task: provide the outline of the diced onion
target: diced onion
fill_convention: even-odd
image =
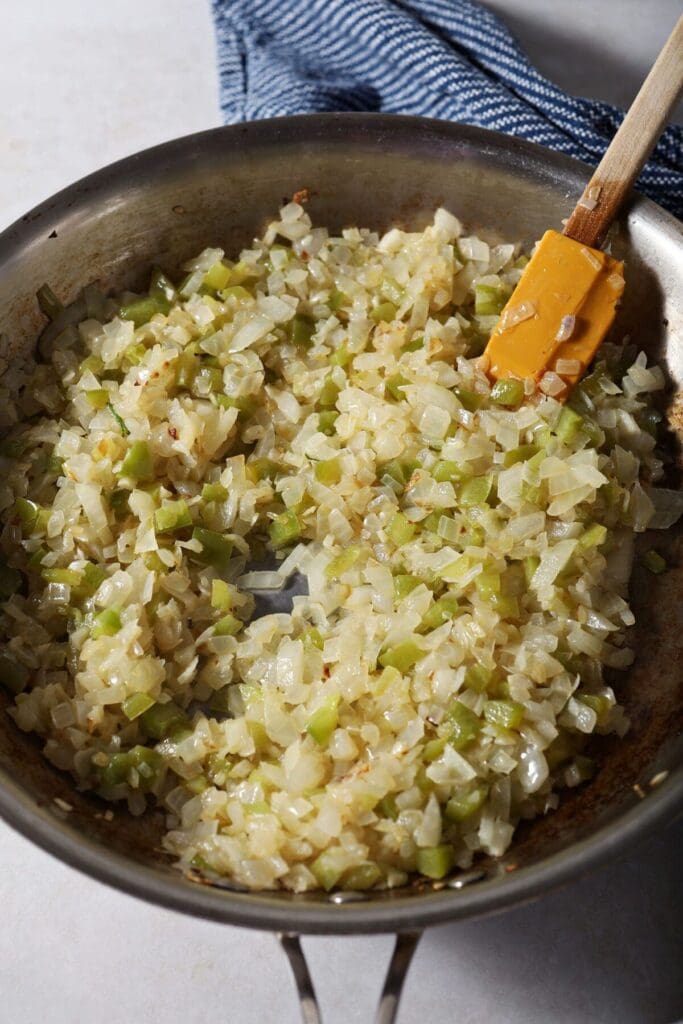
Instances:
[[[566,388],[566,383],[558,374],[552,371],[546,371],[539,383],[539,389],[545,394],[554,397],[562,393]]]
[[[517,306],[507,307],[502,316],[500,322],[500,330],[506,330],[518,324],[535,316],[537,312],[535,304],[529,301],[525,301]]]
[[[574,333],[576,322],[576,317],[573,315],[566,315],[561,318],[560,325],[556,334],[555,339],[558,342],[564,342],[570,339]]]
[[[237,583],[246,589],[255,590],[281,590],[287,580],[278,572],[270,571],[251,571],[238,577]]]
[[[603,264],[595,253],[586,247],[582,247],[579,252],[595,270],[600,270]]]
[[[582,364],[580,360],[576,359],[558,359],[555,364],[555,372],[562,377],[572,377],[580,374],[582,369]]]

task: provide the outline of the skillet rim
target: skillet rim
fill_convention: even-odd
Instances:
[[[665,782],[640,802],[581,839],[538,862],[511,873],[490,878],[461,891],[444,890],[372,902],[341,905],[279,897],[266,893],[239,893],[196,884],[141,864],[76,833],[44,806],[37,805],[4,771],[0,769],[0,816],[19,833],[65,863],[106,884],[137,897],[194,916],[245,927],[309,934],[341,934],[410,931],[431,925],[499,912],[513,905],[536,898],[631,850],[638,841],[683,811],[683,763],[672,770]],[[524,140],[483,129],[426,118],[366,113],[332,113],[279,118],[209,129],[151,147],[124,158],[82,178],[47,199],[0,232],[0,267],[45,236],[46,225],[93,206],[99,194],[174,164],[179,157],[188,162],[210,159],[211,153],[234,145],[265,146],[301,142],[343,143],[387,141],[401,133],[417,144],[435,143],[467,145],[481,157],[487,154],[510,157],[513,163],[527,167],[527,177],[541,172],[566,184],[575,180],[578,194],[590,169],[586,164]],[[629,208],[675,243],[681,245],[681,222],[646,198],[637,195]]]

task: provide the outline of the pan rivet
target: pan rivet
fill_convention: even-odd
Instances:
[[[368,898],[366,893],[358,891],[342,891],[331,894],[329,897],[330,902],[339,905],[355,902],[360,902],[365,900]]]
[[[486,872],[483,870],[474,870],[462,874],[448,881],[447,886],[449,888],[459,890],[486,877]]]

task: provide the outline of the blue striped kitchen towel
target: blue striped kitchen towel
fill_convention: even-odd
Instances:
[[[624,115],[607,103],[569,96],[542,76],[531,64],[501,20],[474,0],[212,0],[218,47],[222,113],[227,123],[295,114],[330,111],[378,111],[428,116],[470,124],[519,136],[596,165]],[[672,125],[665,131],[639,180],[638,188],[677,216],[683,218],[683,129]]]

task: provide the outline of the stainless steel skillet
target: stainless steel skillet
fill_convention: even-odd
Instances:
[[[143,152],[82,180],[32,211],[0,235],[0,358],[9,361],[31,351],[44,324],[34,296],[45,280],[68,302],[93,279],[110,288],[141,285],[153,262],[171,271],[207,244],[219,244],[229,252],[249,242],[283,200],[305,185],[311,192],[309,211],[316,222],[335,228],[354,223],[383,229],[394,223],[422,226],[435,206],[447,205],[472,229],[487,235],[530,241],[571,209],[586,181],[586,167],[541,148],[494,133],[427,120],[359,114],[280,119],[205,132]],[[390,1021],[416,932],[430,924],[493,912],[538,896],[618,854],[683,808],[683,530],[678,526],[656,540],[673,568],[658,578],[636,568],[631,599],[638,621],[632,640],[638,655],[635,666],[615,682],[634,725],[624,741],[603,740],[597,754],[601,767],[591,784],[567,794],[556,813],[521,829],[502,861],[482,861],[476,870],[438,887],[416,885],[391,894],[343,895],[250,894],[193,883],[176,872],[160,851],[161,817],[103,819],[98,801],[74,792],[69,781],[42,759],[38,743],[18,732],[8,717],[0,714],[0,814],[17,829],[56,856],[117,888],[190,914],[281,933],[304,993],[308,981],[296,934],[396,932],[400,937],[379,1021]],[[665,363],[671,384],[669,410],[672,486],[679,486],[676,463],[683,427],[683,404],[676,396],[683,386],[683,239],[681,225],[649,201],[636,199],[615,232],[614,252],[627,260],[627,297],[617,328]],[[74,808],[66,814],[53,800],[59,796]],[[309,996],[306,1020],[316,1021],[314,1005]]]

